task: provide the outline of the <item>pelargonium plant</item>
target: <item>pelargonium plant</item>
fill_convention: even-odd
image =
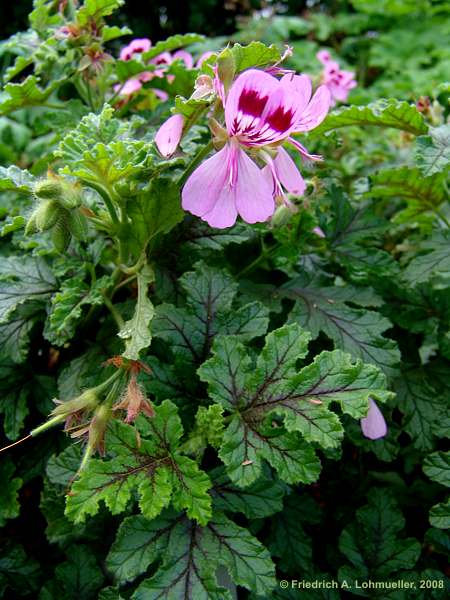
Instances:
[[[196,34],[176,35],[154,44],[147,38],[136,38],[121,46],[116,40],[132,32],[107,21],[122,0],[87,0],[83,5],[36,0],[29,30],[3,42],[2,52],[10,58],[0,102],[0,116],[15,134],[9,153],[1,146],[0,188],[3,215],[0,272],[1,388],[4,438],[0,467],[4,475],[5,499],[0,502],[0,521],[14,523],[21,510],[17,490],[38,489],[52,566],[39,567],[33,548],[13,537],[0,561],[0,591],[38,598],[171,599],[297,598],[294,581],[331,581],[328,598],[370,594],[358,582],[409,580],[411,596],[374,593],[376,598],[420,598],[420,589],[433,589],[432,598],[444,598],[448,581],[440,566],[450,514],[443,486],[448,485],[448,431],[449,287],[448,132],[444,107],[436,96],[433,112],[405,99],[378,99],[368,104],[333,107],[357,92],[355,74],[340,69],[327,50],[319,51],[324,73],[317,74],[315,51],[305,42],[311,68],[299,73],[295,68],[297,50],[259,41],[212,46]],[[402,512],[416,506],[414,495],[426,509],[420,532],[405,524]]]

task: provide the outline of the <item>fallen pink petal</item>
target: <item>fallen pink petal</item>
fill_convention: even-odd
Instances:
[[[386,436],[387,432],[387,426],[383,414],[373,399],[369,397],[369,410],[367,416],[361,419],[361,429],[364,436],[369,439],[376,440]]]

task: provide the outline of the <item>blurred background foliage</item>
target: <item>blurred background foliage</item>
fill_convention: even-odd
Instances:
[[[137,37],[148,37],[154,42],[174,34],[194,31],[210,37],[201,49],[218,49],[230,40],[246,43],[256,38],[266,43],[290,44],[295,51],[290,66],[313,74],[320,70],[314,54],[321,46],[327,46],[343,61],[343,65],[356,70],[359,85],[350,98],[351,103],[364,103],[378,97],[395,97],[415,100],[420,95],[434,95],[442,81],[448,80],[450,71],[450,45],[444,41],[450,39],[450,3],[446,0],[340,0],[323,2],[292,0],[274,2],[253,0],[197,0],[186,2],[175,0],[154,1],[128,0],[113,19],[118,25],[128,25]],[[27,27],[27,16],[32,7],[32,0],[21,1],[2,5],[3,18],[0,24],[0,40]],[[117,41],[115,51],[123,41]]]

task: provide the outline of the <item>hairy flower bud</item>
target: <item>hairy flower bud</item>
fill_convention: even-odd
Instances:
[[[60,212],[60,217],[54,226],[52,230],[52,241],[57,251],[62,253],[66,250],[70,243],[71,239],[71,233],[69,227],[69,216],[68,211],[62,209]]]
[[[88,223],[86,217],[77,209],[73,209],[70,213],[68,217],[68,224],[69,230],[73,237],[82,241],[86,239],[88,231]]]
[[[53,176],[49,176],[48,178],[38,181],[35,185],[33,190],[36,197],[40,199],[50,199],[59,200],[63,192],[63,186],[60,180]]]
[[[42,232],[51,229],[56,223],[61,215],[60,212],[60,207],[57,201],[53,199],[48,199],[41,202],[37,208],[34,214],[35,219],[35,223],[38,230]]]

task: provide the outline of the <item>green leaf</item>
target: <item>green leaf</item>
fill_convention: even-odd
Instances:
[[[179,280],[186,294],[186,307],[180,308],[167,304],[158,305],[153,323],[153,334],[170,344],[175,355],[194,363],[202,362],[208,354],[214,337],[218,334],[233,334],[245,341],[266,333],[268,322],[268,311],[257,301],[232,310],[237,291],[237,284],[229,274],[222,270],[210,267],[201,262],[196,265],[195,271],[186,273]]]
[[[431,525],[440,529],[450,529],[450,498],[448,498],[446,502],[439,503],[431,508],[430,513],[430,521]]]
[[[432,480],[445,486],[450,487],[450,452],[434,452],[425,458],[423,469],[426,475]]]
[[[370,396],[385,401],[393,395],[385,390],[386,384],[384,376],[373,365],[365,365],[360,361],[352,362],[351,357],[339,351],[323,352],[315,358],[313,363],[299,370],[296,366],[298,360],[305,357],[310,336],[297,325],[292,323],[268,334],[265,345],[255,365],[236,337],[217,337],[213,347],[213,356],[198,369],[199,378],[208,383],[209,396],[234,415],[225,433],[220,453],[232,481],[240,485],[251,485],[261,473],[261,460],[266,459],[279,473],[280,477],[289,483],[314,481],[318,477],[319,464],[311,446],[304,443],[298,433],[308,442],[316,442],[326,448],[338,446],[343,435],[343,429],[336,414],[329,409],[330,402],[340,403],[342,411],[356,418],[366,415]],[[270,429],[263,425],[268,416],[275,414],[282,417],[287,434],[278,428]]]
[[[199,99],[191,98],[187,99],[181,96],[176,96],[175,101],[175,107],[173,111],[174,114],[182,114],[185,120],[185,128],[189,128],[207,108],[211,105],[211,101],[206,99]]]
[[[0,411],[4,416],[3,426],[6,436],[12,440],[16,440],[19,436],[23,427],[25,419],[29,412],[27,404],[27,400],[30,393],[30,382],[24,369],[6,358],[0,359]]]
[[[174,526],[172,513],[168,515],[161,515],[157,518],[150,521],[142,515],[125,518],[120,526],[114,543],[111,548],[107,558],[107,567],[121,583],[131,581],[146,571],[148,566],[154,562],[159,556],[164,555],[170,536],[170,529]]]
[[[67,487],[75,477],[79,467],[81,458],[81,451],[79,447],[73,444],[68,446],[65,450],[58,455],[51,456],[47,463],[46,469],[46,473],[51,483],[61,486]]]
[[[200,405],[197,411],[194,425],[188,438],[182,447],[186,453],[193,454],[202,455],[205,449],[208,444],[216,448],[220,447],[224,430],[223,409],[220,405],[214,404],[207,408]]]
[[[359,11],[370,14],[382,15],[386,17],[405,16],[416,13],[423,14],[430,6],[428,0],[351,0],[351,3],[357,11]]]
[[[125,26],[124,27],[112,26],[108,26],[106,25],[102,27],[101,32],[102,42],[105,43],[132,33],[131,29]]]
[[[181,47],[204,41],[204,36],[197,34],[189,33],[187,34],[179,34],[169,37],[165,40],[158,42],[146,52],[142,54],[142,58],[146,63],[163,52],[174,50]]]
[[[144,580],[133,595],[133,600],[141,600],[153,597],[180,598],[195,600],[223,600],[231,598],[230,594],[216,583],[215,572],[220,564],[228,570],[233,582],[266,597],[275,585],[274,568],[267,550],[247,530],[238,526],[220,513],[216,513],[208,525],[202,527],[180,516],[167,514],[150,523],[141,516],[128,517],[122,525],[107,560],[109,567],[121,581],[128,581],[145,572],[150,564],[161,556],[163,563],[151,579]]]
[[[5,544],[0,559],[0,595],[3,595],[6,588],[12,588],[20,598],[28,594],[36,592],[41,572],[40,566],[34,558],[27,556],[23,548],[19,545]]]
[[[258,479],[255,483],[248,487],[242,488],[233,485],[227,476],[224,469],[221,467],[212,473],[214,486],[213,484],[212,494],[215,507],[224,512],[238,512],[244,514],[247,518],[254,519],[260,519],[281,511],[283,507],[282,501],[284,493],[284,489],[281,483],[271,479],[263,478]]]
[[[95,189],[101,188],[107,195],[111,195],[111,186],[124,183],[131,184],[131,179],[138,174],[142,174],[151,164],[155,155],[152,144],[136,139],[132,134],[133,125],[120,120],[113,117],[114,109],[106,103],[99,114],[91,113],[81,118],[76,128],[65,135],[58,148],[55,155],[63,160],[64,166],[62,172],[66,174],[76,176]]]
[[[74,600],[82,598],[87,600],[96,598],[96,593],[103,583],[104,577],[102,572],[98,564],[94,552],[84,545],[76,545],[70,547],[67,552],[67,561],[57,566],[55,570],[55,576],[60,588],[67,597]]]
[[[402,429],[409,434],[413,446],[422,451],[428,451],[432,449],[436,431],[439,424],[446,417],[446,403],[433,387],[430,379],[420,370],[405,373],[396,381],[394,387],[397,395],[398,407],[403,412]]]
[[[83,522],[87,515],[97,514],[99,501],[103,500],[113,514],[118,514],[124,511],[132,496],[132,491],[137,490],[141,511],[148,518],[153,519],[171,502],[179,509],[186,509],[188,515],[202,523],[206,523],[211,515],[211,499],[208,493],[210,482],[205,473],[199,469],[196,463],[178,452],[177,447],[183,431],[176,407],[168,399],[156,408],[156,416],[151,420],[141,417],[137,422],[142,441],[140,443],[133,427],[117,421],[112,422],[107,432],[105,445],[114,457],[105,461],[93,459],[72,486],[71,495],[67,497],[66,515],[75,522]]]
[[[77,14],[77,20],[80,25],[87,25],[92,20],[97,23],[99,22],[101,18],[110,15],[124,4],[124,0],[86,0],[81,8],[78,9]]]
[[[446,170],[450,161],[450,124],[445,124],[438,127],[430,128],[428,136],[421,136],[416,139],[415,146],[415,161],[422,174],[426,177],[442,171]]]
[[[305,572],[311,571],[313,566],[312,557],[312,541],[310,536],[305,531],[303,523],[308,520],[308,516],[307,509],[311,507],[307,496],[302,496],[295,493],[287,497],[283,511],[274,518],[272,522],[269,546],[272,555],[279,558],[279,566],[281,570],[287,573],[294,573],[298,570]]]
[[[56,285],[54,277],[46,263],[41,257],[36,259],[26,256],[11,256],[0,261],[0,323],[5,322],[16,308],[27,301],[46,300],[54,290]]]
[[[0,462],[0,479],[2,482],[2,493],[0,497],[0,526],[3,527],[8,519],[12,519],[18,516],[20,511],[20,505],[18,501],[18,492],[22,485],[22,479],[13,476],[15,469],[14,464],[9,460]]]
[[[242,223],[238,223],[229,229],[218,229],[212,228],[204,221],[197,219],[190,222],[183,230],[183,240],[187,249],[191,250],[202,251],[210,250],[217,251],[221,251],[227,246],[234,243],[239,244],[249,240],[254,236],[254,232],[249,227]]]
[[[369,493],[369,504],[357,511],[355,521],[343,530],[339,542],[339,548],[352,565],[341,567],[339,571],[339,580],[347,579],[349,583],[357,579],[370,578],[374,580],[384,580],[393,573],[402,569],[413,569],[421,553],[421,547],[418,541],[412,538],[400,538],[399,534],[405,526],[405,521],[395,502],[386,489],[372,489]]]
[[[268,46],[258,41],[252,41],[251,43],[245,46],[238,44],[234,44],[230,49],[230,50],[235,62],[236,74],[250,68],[260,68],[268,65],[272,65],[279,61],[281,57],[278,47],[274,44]]]
[[[83,312],[83,307],[89,306],[102,305],[104,300],[101,292],[111,284],[111,277],[105,276],[95,282],[92,287],[85,282],[83,277],[74,277],[63,282],[59,291],[52,297],[51,304],[51,308],[44,332],[44,336],[53,344],[61,346],[72,339],[74,337],[76,328],[82,318]]]
[[[21,108],[32,106],[38,106],[44,104],[49,97],[58,85],[58,81],[52,82],[47,88],[43,89],[39,87],[36,77],[30,74],[22,83],[8,83],[4,88],[4,92],[9,96],[0,103],[0,115],[5,115]]]
[[[387,375],[394,376],[397,372],[396,366],[399,362],[400,354],[397,345],[393,340],[384,337],[383,333],[392,326],[388,319],[382,316],[378,312],[349,306],[348,302],[358,304],[359,289],[350,286],[342,287],[323,287],[315,281],[307,282],[303,276],[293,279],[277,291],[282,295],[297,301],[289,316],[289,320],[297,322],[311,332],[315,339],[322,330],[333,341],[337,347],[366,362],[379,366]]]
[[[0,191],[12,190],[24,193],[31,193],[32,187],[34,182],[34,178],[27,170],[23,170],[14,165],[7,168],[0,166]]]
[[[17,363],[22,363],[26,360],[28,353],[30,341],[30,334],[34,324],[42,320],[44,307],[40,302],[27,301],[26,303],[17,307],[9,316],[7,322],[0,324],[0,339],[3,339],[2,354],[10,358]]]
[[[126,322],[124,326],[117,335],[126,341],[126,348],[123,354],[124,357],[133,360],[139,359],[140,352],[151,344],[152,334],[150,324],[154,316],[154,308],[152,303],[148,296],[148,287],[154,280],[154,274],[153,270],[149,265],[145,265],[137,274],[138,292],[138,296],[134,314],[132,318]]]
[[[404,272],[404,276],[407,281],[413,285],[424,282],[437,279],[446,282],[450,276],[450,233],[441,233],[434,235],[432,239],[422,242],[419,251],[425,251],[425,253],[414,257],[410,262]]]
[[[181,208],[179,188],[174,181],[164,178],[159,178],[153,180],[148,190],[140,194],[126,205],[129,222],[123,233],[137,261],[145,247],[152,247],[157,241],[159,236],[167,234],[183,219],[184,213]]]
[[[25,218],[19,215],[18,215],[11,218],[7,218],[3,224],[0,229],[0,236],[5,236],[9,234],[24,228],[27,222]],[[2,184],[0,182],[0,190]]]
[[[446,198],[446,194],[443,179],[441,175],[431,175],[426,177],[416,168],[401,167],[394,169],[388,169],[380,171],[371,177],[371,188],[369,194],[378,198],[403,198],[407,200],[408,208],[395,215],[394,221],[401,223],[410,221],[420,215],[429,211],[433,212]]]
[[[65,503],[65,499],[64,495],[65,489],[60,486],[53,485],[47,481],[44,481],[44,487],[41,496],[39,507],[47,523],[45,530],[45,534],[49,542],[53,544],[57,544],[61,547],[65,547],[79,540],[85,536],[95,536],[95,531],[87,531],[87,527],[80,525],[76,526],[65,517],[64,513]],[[77,468],[80,462],[80,457],[79,459]]]
[[[362,126],[367,125],[379,127],[390,127],[402,130],[417,135],[427,133],[428,127],[423,116],[414,105],[412,105],[407,102],[394,99],[387,100],[381,99],[365,106],[359,106],[355,105],[334,110],[327,117],[320,126],[314,130],[314,136],[320,135],[342,127],[355,125]]]
[[[117,588],[109,587],[100,591],[98,598],[98,600],[126,600],[120,594],[119,590]]]

